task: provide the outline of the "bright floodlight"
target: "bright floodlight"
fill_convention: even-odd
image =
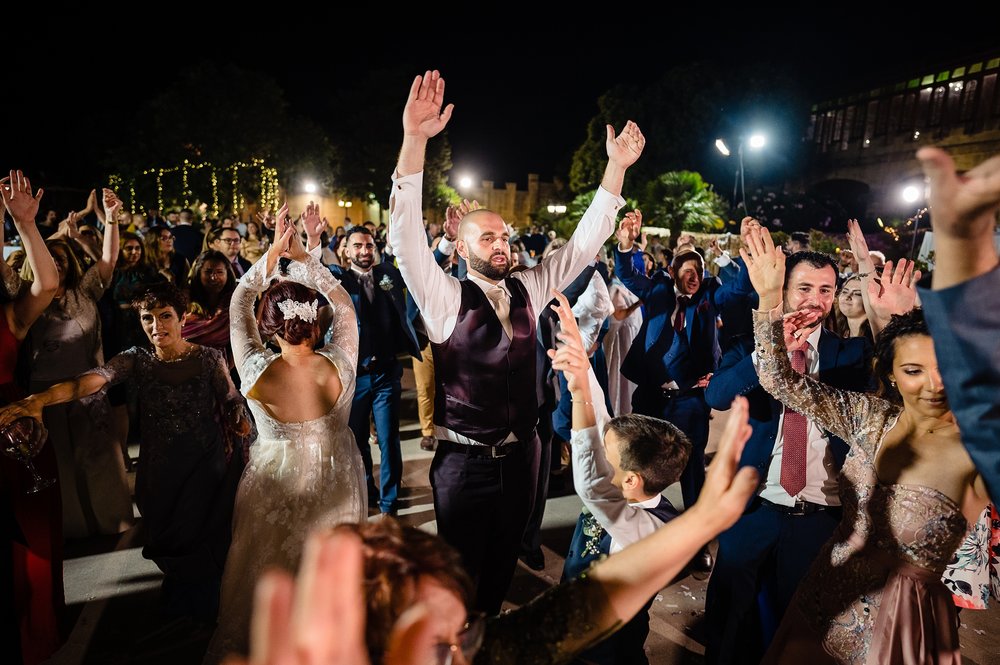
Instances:
[[[459,182],[459,186],[464,189],[470,189],[473,185],[473,180],[471,176],[466,175],[460,177]]]
[[[352,201],[346,200],[338,200],[338,206],[341,207],[348,208],[352,207],[353,203]]]
[[[759,149],[765,146],[766,140],[765,136],[762,134],[752,134],[749,139],[749,147],[752,149]]]
[[[902,192],[902,198],[907,203],[916,203],[920,198],[920,191],[918,187],[914,185],[909,185],[904,188]]]
[[[715,146],[723,156],[730,156],[730,151],[724,141],[720,138],[715,140]]]
[[[316,182],[312,181],[306,181],[303,186],[304,192],[311,194],[318,192],[318,186]]]

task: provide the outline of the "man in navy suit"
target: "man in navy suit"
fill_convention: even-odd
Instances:
[[[934,233],[935,266],[931,291],[921,289],[920,294],[926,319],[934,341],[939,366],[950,406],[957,419],[963,442],[981,474],[993,499],[1000,499],[1000,342],[1000,269],[994,235],[997,212],[1000,207],[1000,157],[995,157],[958,176],[954,162],[948,154],[938,148],[923,148],[917,154],[930,183],[929,202]]]
[[[706,663],[758,663],[797,586],[823,544],[829,539],[840,518],[837,478],[847,452],[847,444],[796,413],[788,411],[761,388],[756,370],[753,337],[742,337],[729,349],[706,389],[706,402],[714,409],[727,410],[736,396],[747,396],[753,433],[743,452],[741,464],[757,468],[762,486],[736,525],[720,535],[717,559],[706,596]],[[843,339],[818,325],[787,344],[791,352],[801,351],[802,371],[830,385],[853,390],[864,390],[869,382],[871,350],[865,338]],[[826,317],[832,308],[837,286],[837,265],[829,256],[813,252],[798,252],[787,259],[783,297],[785,311],[818,310]],[[782,458],[792,461],[792,455],[784,455],[786,435],[797,438],[806,470],[803,487],[793,486],[781,477]]]
[[[707,444],[710,411],[704,397],[704,389],[720,358],[716,321],[721,307],[732,300],[747,298],[752,290],[744,271],[722,286],[716,279],[704,279],[703,258],[696,251],[682,251],[673,258],[669,275],[659,270],[649,278],[636,270],[630,253],[641,227],[641,212],[637,210],[622,220],[618,233],[619,244],[616,250],[615,273],[627,288],[645,303],[645,317],[641,328],[622,364],[621,373],[637,386],[632,403],[634,412],[669,421],[685,433],[692,443],[692,453],[680,480],[685,507],[694,505],[705,479],[704,452]],[[700,568],[711,568],[711,560],[706,550],[697,562]]]
[[[397,269],[389,263],[374,264],[376,247],[375,239],[366,226],[353,226],[345,238],[347,256],[351,262],[350,270],[333,265],[328,268],[340,280],[354,302],[359,328],[359,351],[355,393],[349,423],[364,461],[370,505],[377,501],[381,513],[392,514],[396,512],[402,472],[399,426],[402,367],[396,355],[406,352],[419,360],[420,349],[415,330],[409,317],[403,279]],[[304,221],[310,248],[322,246],[317,230],[321,233],[323,224],[318,213],[318,206],[309,206]],[[369,420],[373,415],[381,456],[379,482],[375,483],[369,441]]]

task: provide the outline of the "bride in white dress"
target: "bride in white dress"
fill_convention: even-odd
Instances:
[[[232,542],[225,565],[218,627],[206,653],[206,662],[218,662],[229,653],[247,652],[254,583],[270,566],[296,571],[306,535],[314,528],[361,521],[367,518],[367,499],[363,463],[347,423],[353,398],[358,347],[358,331],[351,297],[318,259],[306,253],[293,226],[286,221],[287,205],[279,212],[274,245],[241,279],[231,300],[231,341],[244,392],[260,435],[250,448],[250,458],[240,482],[234,510]],[[320,333],[317,317],[317,291],[325,296],[333,309],[333,332],[331,342],[318,351],[312,350]],[[270,288],[271,279],[278,277],[278,258],[291,258],[286,277]],[[266,348],[260,337],[258,326],[280,346],[280,354]],[[259,320],[254,311],[254,299],[263,292]]]

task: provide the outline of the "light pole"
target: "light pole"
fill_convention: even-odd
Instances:
[[[737,192],[738,190],[742,192],[742,201],[744,214],[748,214],[747,209],[745,185],[743,155],[744,143],[744,137],[740,136],[737,152],[738,162],[738,167],[735,173],[734,181],[733,200],[733,205],[736,206]],[[764,135],[759,133],[753,133],[747,142],[751,150],[757,150],[763,148],[766,143],[766,139]],[[715,146],[720,153],[726,157],[730,156],[731,152],[723,139],[720,138],[715,141]]]

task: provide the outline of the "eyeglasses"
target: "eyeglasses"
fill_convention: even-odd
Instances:
[[[452,665],[456,653],[461,652],[465,661],[471,663],[481,647],[485,633],[486,617],[485,613],[478,612],[469,615],[468,620],[463,629],[457,636],[455,642],[451,643],[441,642],[435,645],[436,653],[435,664],[440,665]]]
[[[242,240],[241,238],[219,238],[220,241],[228,245],[240,244]]]
[[[162,241],[169,241],[174,239],[174,237],[171,233],[170,235],[160,235],[159,238]]]

